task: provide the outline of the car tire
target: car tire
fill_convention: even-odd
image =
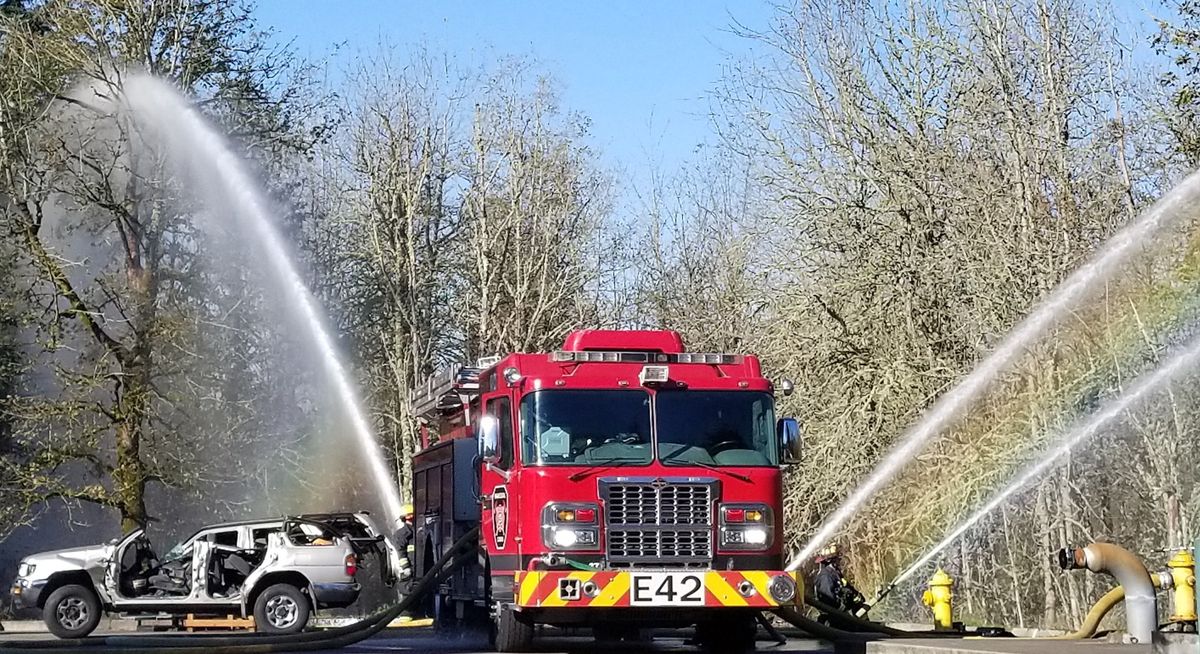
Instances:
[[[52,634],[60,638],[69,639],[85,637],[97,628],[101,617],[101,607],[99,599],[93,589],[77,584],[71,584],[60,587],[49,595],[43,607],[43,620]]]
[[[499,653],[524,652],[531,648],[534,634],[534,625],[526,620],[513,609],[511,605],[501,605],[497,610],[494,620],[491,640],[493,648]]]
[[[267,587],[257,598],[254,606],[255,630],[266,633],[283,634],[299,633],[306,627],[310,613],[309,601],[301,589],[291,584],[281,583]]]

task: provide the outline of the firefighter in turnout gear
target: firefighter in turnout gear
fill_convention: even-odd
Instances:
[[[412,573],[414,553],[414,532],[412,524],[413,516],[413,504],[405,504],[402,508],[403,513],[400,525],[394,535],[395,545],[400,555],[400,567],[398,578],[401,582],[406,582],[411,579]]]
[[[413,563],[415,550],[414,541],[413,514],[414,510],[412,504],[405,504],[402,508],[401,522],[393,537],[394,543],[399,554],[400,567],[397,576],[402,595],[407,596],[410,591],[413,573]],[[414,619],[412,610],[405,610],[399,617],[400,623],[411,623]]]
[[[863,595],[846,579],[842,567],[843,563],[841,553],[836,545],[830,545],[821,550],[815,560],[819,567],[813,582],[815,596],[821,602],[829,606],[854,615],[864,615],[869,608]]]

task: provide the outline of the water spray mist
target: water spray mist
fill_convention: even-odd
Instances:
[[[1078,444],[1092,436],[1126,411],[1136,406],[1147,397],[1191,371],[1200,360],[1200,335],[1197,335],[1181,350],[1156,369],[1137,378],[1124,393],[1104,405],[1101,409],[1086,417],[1062,434],[1055,447],[1040,454],[1035,462],[1023,471],[1010,483],[950,532],[924,555],[909,566],[892,581],[889,587],[897,585],[930,561],[988,514],[994,510],[1013,494],[1025,487],[1055,465]]]
[[[897,444],[859,487],[830,515],[789,564],[788,571],[797,569],[837,532],[879,488],[889,481],[922,450],[926,443],[954,422],[979,398],[1010,363],[1094,290],[1099,287],[1146,242],[1190,213],[1187,209],[1200,201],[1200,172],[1191,175],[1175,187],[1136,220],[1113,236],[1098,253],[1057,287],[1046,299],[1009,334],[995,351],[987,357],[955,387],[937,400],[921,419],[900,437]]]
[[[289,255],[289,249],[274,224],[270,205],[244,163],[212,125],[171,85],[149,76],[137,75],[126,79],[123,87],[126,103],[138,122],[153,129],[156,136],[167,146],[172,159],[202,187],[217,195],[203,198],[212,204],[227,207],[234,213],[227,218],[240,222],[234,226],[246,229],[259,243],[278,282],[307,327],[323,368],[334,384],[337,396],[351,422],[351,430],[362,453],[390,524],[400,523],[402,501],[348,374],[341,362],[333,340],[325,326],[317,302],[298,273]]]

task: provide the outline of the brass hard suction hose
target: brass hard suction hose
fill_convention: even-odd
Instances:
[[[479,529],[475,528],[460,538],[402,600],[390,607],[384,608],[356,623],[321,632],[277,635],[255,634],[238,636],[195,634],[160,637],[115,636],[49,641],[0,641],[0,650],[6,654],[43,654],[48,651],[85,651],[89,654],[267,654],[340,648],[374,636],[433,587],[452,574],[462,565],[477,558],[477,554],[470,546],[477,540]]]

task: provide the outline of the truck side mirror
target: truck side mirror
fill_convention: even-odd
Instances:
[[[794,464],[800,462],[802,451],[801,429],[798,420],[788,417],[778,420],[777,427],[781,462],[785,464]]]
[[[487,464],[497,464],[500,460],[499,433],[499,421],[495,416],[485,415],[480,418],[478,426],[480,458]]]

